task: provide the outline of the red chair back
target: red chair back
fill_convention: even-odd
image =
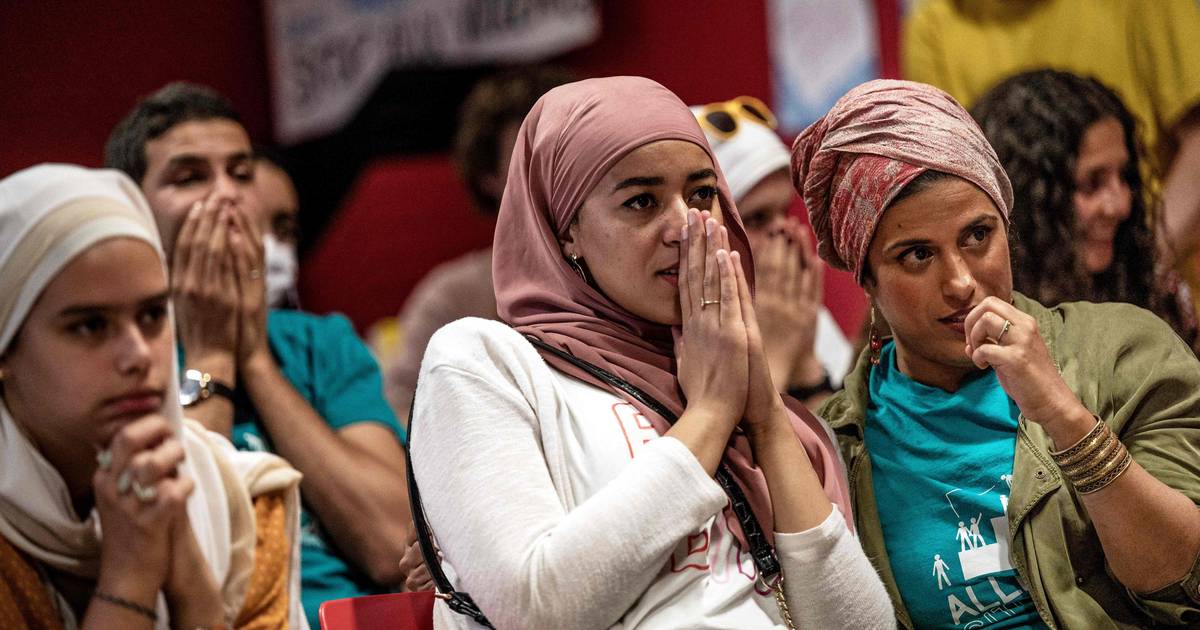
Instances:
[[[322,630],[433,630],[432,614],[434,601],[434,591],[422,591],[366,596],[326,601],[319,608],[319,617]]]

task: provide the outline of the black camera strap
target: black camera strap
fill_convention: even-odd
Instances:
[[[730,499],[732,508],[750,547],[749,551],[762,578],[768,583],[780,573],[780,564],[774,549],[767,539],[743,491],[723,461],[715,473],[715,479]],[[583,370],[610,386],[631,397],[661,416],[672,426],[678,420],[678,416],[656,399],[622,378],[586,361],[548,344],[533,336],[526,336],[535,347]]]
[[[425,516],[412,465],[410,446],[413,436],[415,394],[408,421],[408,440],[404,445],[407,459],[408,487],[411,510],[418,541],[424,561],[436,588],[438,598],[445,600],[452,611],[469,617],[486,628],[495,628],[468,594],[455,589],[441,568],[441,561],[433,542],[433,532]],[[726,465],[722,463],[716,472],[715,479],[729,497],[733,511],[742,529],[761,580],[768,584],[780,574],[780,564],[774,549],[767,539],[745,495]],[[673,425],[679,417],[657,400],[630,383],[612,373],[531,336],[527,336],[528,341],[538,349],[585,371],[606,384],[638,401]]]
[[[404,445],[407,462],[407,474],[410,508],[418,542],[424,562],[430,575],[434,582],[437,597],[446,601],[448,607],[455,612],[470,617],[476,622],[486,628],[495,628],[475,603],[468,593],[455,590],[441,567],[441,560],[433,542],[433,533],[425,515],[413,469],[410,446],[412,435],[415,400],[415,395],[410,408],[407,439]]]

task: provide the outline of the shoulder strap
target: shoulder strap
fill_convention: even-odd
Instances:
[[[411,513],[419,545],[424,562],[434,582],[436,590],[436,597],[445,600],[449,608],[455,612],[470,617],[477,623],[486,628],[495,628],[468,594],[456,590],[446,576],[441,566],[441,560],[434,546],[432,530],[425,516],[413,468],[410,444],[412,439],[413,421],[416,397],[414,395],[408,418],[407,440],[403,444],[406,456],[407,480]]]
[[[729,497],[733,511],[740,524],[759,572],[766,582],[780,574],[780,564],[774,549],[767,539],[745,495],[726,465],[722,463],[716,471],[715,479]],[[528,341],[538,349],[582,369],[615,389],[628,395],[661,416],[672,426],[679,417],[659,401],[627,381],[600,367],[548,344],[538,338],[527,335]]]
[[[413,438],[413,422],[415,407],[415,394],[409,415],[407,441],[403,444],[406,454],[409,497],[412,516],[423,559],[436,587],[437,597],[446,601],[449,608],[455,612],[470,617],[485,628],[495,628],[466,592],[456,591],[441,568],[441,562],[433,543],[433,533],[425,516],[413,469],[410,445]],[[744,493],[723,462],[716,472],[715,479],[729,497],[733,511],[743,531],[761,579],[768,583],[780,575],[780,564],[774,549],[767,539]],[[627,381],[612,373],[531,336],[527,336],[528,341],[542,352],[546,352],[587,372],[606,384],[636,400],[664,418],[670,424],[674,424],[679,417],[659,401]]]

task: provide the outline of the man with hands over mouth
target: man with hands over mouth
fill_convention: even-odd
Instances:
[[[324,600],[376,593],[405,581],[399,566],[406,534],[411,524],[405,487],[404,433],[383,396],[379,369],[345,317],[270,310],[266,302],[263,233],[271,229],[254,188],[256,161],[246,132],[228,101],[207,88],[175,82],[143,100],[115,128],[106,147],[106,164],[127,172],[142,188],[154,213],[170,263],[171,287],[181,349],[182,398],[188,415],[230,438],[239,449],[277,452],[303,473],[302,570],[304,605],[311,626],[318,627],[317,610]]]
[[[780,392],[788,394],[815,410],[838,386],[853,362],[853,349],[824,304],[823,280],[825,269],[811,245],[809,231],[796,216],[788,216],[795,199],[788,170],[791,154],[775,132],[776,120],[766,104],[753,97],[743,96],[691,108],[726,176],[754,254],[756,285],[754,299],[759,329],[770,342],[764,349],[773,379]]]

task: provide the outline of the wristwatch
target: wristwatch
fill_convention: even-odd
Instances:
[[[232,402],[234,401],[234,390],[226,384],[212,378],[210,374],[194,369],[190,369],[185,371],[180,387],[180,404],[184,407],[192,406],[214,395],[221,396]]]

